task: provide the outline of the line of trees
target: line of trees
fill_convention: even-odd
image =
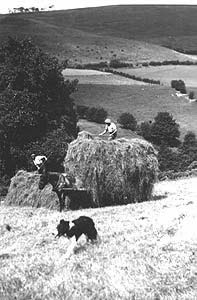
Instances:
[[[160,85],[160,81],[158,80],[151,79],[147,78],[143,78],[139,76],[133,75],[123,72],[117,71],[109,68],[104,71],[106,71],[114,74],[117,75],[127,78],[138,81],[140,81],[151,84],[155,84]]]
[[[50,5],[47,9],[43,8],[34,7],[30,7],[26,8],[22,6],[17,8],[9,9],[9,14],[22,13],[33,13],[41,11],[45,11],[46,10],[51,9],[55,6],[54,5]]]
[[[111,68],[115,69],[124,68],[134,68],[142,66],[145,67],[153,66],[157,67],[155,66],[177,65],[197,65],[197,61],[195,60],[189,60],[183,61],[175,60],[155,61],[146,62],[138,63],[137,64],[124,62],[118,59],[111,59],[109,62],[105,61],[101,61],[97,63],[79,64],[75,65],[74,67],[77,69],[92,69],[99,70],[105,68]]]

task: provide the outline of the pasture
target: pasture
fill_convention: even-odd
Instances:
[[[95,209],[90,209],[60,213],[55,210],[12,207],[6,206],[2,203],[0,207],[0,260],[1,264],[0,273],[0,299],[9,300],[13,299],[22,300],[26,299],[30,300],[91,299],[106,299],[165,300],[169,299],[190,300],[197,300],[197,261],[196,250],[197,237],[195,225],[197,221],[197,194],[196,190],[197,178],[192,178],[169,182],[161,182],[156,184],[152,201],[144,203]],[[65,257],[66,251],[70,241],[65,238],[55,239],[53,234],[56,234],[56,226],[61,218],[71,220],[85,214],[93,218],[101,238],[101,244],[86,244],[84,238],[80,240],[74,255],[67,259]],[[6,230],[6,224],[11,225],[11,231]]]
[[[158,112],[167,111],[171,113],[180,125],[182,136],[188,131],[191,130],[197,134],[197,122],[196,118],[197,112],[197,103],[195,102],[191,103],[183,97],[177,97],[174,90],[166,86],[144,85],[143,86],[139,85],[109,85],[87,84],[85,85],[79,84],[77,93],[73,94],[76,104],[91,106],[100,106],[107,110],[111,118],[116,121],[120,114],[124,112],[131,112],[137,120],[139,122],[151,120],[155,117]],[[91,126],[89,130],[87,130],[91,132]]]
[[[85,69],[81,70],[69,68],[67,68],[62,72],[65,80],[71,80],[78,79],[80,85],[81,84],[96,84],[117,85],[145,85],[145,83],[138,81],[130,79],[117,75],[115,75],[111,73],[104,72],[93,70],[87,70]]]
[[[147,78],[156,80],[160,80],[162,84],[170,86],[172,80],[177,80],[181,79],[185,82],[186,86],[186,87],[190,88],[197,87],[197,67],[196,65],[190,66],[181,66],[183,65],[175,66],[170,65],[168,66],[147,67],[135,68],[123,68],[117,69],[120,71],[129,74],[142,77],[143,78]]]

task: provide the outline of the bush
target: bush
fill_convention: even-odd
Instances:
[[[118,121],[118,122],[121,126],[121,127],[125,129],[129,129],[133,131],[135,131],[137,127],[137,122],[135,118],[132,114],[128,113],[122,113],[119,117],[117,121]]]
[[[192,99],[190,100],[194,99],[195,94],[193,93],[195,92],[191,91],[189,93],[189,99]]]
[[[175,90],[182,92],[180,93],[185,94],[187,93],[185,84],[183,80],[172,80],[171,83],[171,87],[177,89]]]
[[[108,114],[106,110],[104,108],[98,107],[90,107],[87,111],[87,120],[90,121],[98,123],[104,123],[104,121],[106,118]]]
[[[181,147],[180,147],[183,159],[182,160],[182,168],[187,168],[193,161],[197,161],[197,141],[195,133],[194,133],[190,131],[184,137],[184,139]]]

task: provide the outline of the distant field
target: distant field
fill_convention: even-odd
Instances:
[[[68,78],[69,80],[78,79],[80,84],[99,84],[118,85],[145,85],[145,83],[143,82],[125,78],[125,77],[120,76],[105,72],[102,72],[94,70],[82,70],[67,68],[62,72],[66,81]]]
[[[145,77],[151,79],[160,80],[161,82],[162,83],[166,85],[170,85],[171,81],[171,80],[182,79],[188,87],[197,87],[197,66],[158,66],[156,67],[144,67],[135,69],[131,68],[132,69],[126,68],[121,68],[118,70],[132,75],[134,75],[139,76],[145,78]]]
[[[120,85],[122,86],[108,85],[94,85],[88,84],[86,85],[79,85],[78,90],[73,96],[77,104],[92,106],[100,106],[104,108],[109,112],[109,116],[113,119],[116,120],[121,113],[126,112],[132,113],[139,122],[149,120],[154,118],[159,111],[167,111],[171,113],[180,125],[182,135],[191,130],[197,134],[197,102],[190,103],[184,98],[178,98],[172,89],[164,86],[128,86]]]

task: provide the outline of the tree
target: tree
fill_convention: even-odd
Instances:
[[[121,126],[122,128],[129,129],[133,131],[135,131],[137,126],[137,122],[134,116],[130,113],[122,113],[119,117],[117,121]]]
[[[194,99],[195,94],[193,93],[195,92],[191,91],[189,93],[189,99],[192,99],[190,100]]]
[[[146,139],[146,140],[151,142],[152,140],[152,122],[150,121],[148,122],[142,122],[140,125],[137,133]]]
[[[26,157],[25,150],[27,145],[37,141],[42,140],[44,136],[48,136],[50,132],[58,130],[60,128],[64,130],[67,141],[75,137],[77,132],[76,119],[73,100],[70,98],[70,94],[75,91],[77,82],[64,81],[61,66],[56,59],[46,54],[28,39],[21,40],[10,38],[0,47],[0,140],[1,144],[0,153],[0,160],[5,174],[12,175],[16,167],[17,155],[23,153]],[[15,153],[15,158],[13,161],[13,153]]]
[[[159,112],[155,118],[151,129],[152,138],[152,142],[157,145],[166,144],[167,146],[174,147],[178,146],[181,143],[178,139],[180,135],[179,126],[179,124],[174,120],[172,115],[171,115],[167,112]]]
[[[185,159],[184,164],[185,167],[189,166],[193,161],[197,161],[197,141],[195,133],[194,133],[191,131],[190,131],[184,136],[183,145],[182,143],[181,152],[183,156],[184,154]]]

